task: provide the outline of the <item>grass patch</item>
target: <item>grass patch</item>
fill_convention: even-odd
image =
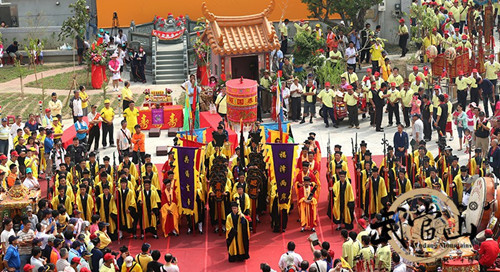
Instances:
[[[4,67],[0,69],[0,83],[10,81],[15,79],[19,79],[19,75],[15,67],[11,65],[4,65]],[[73,65],[69,64],[57,64],[55,65],[37,65],[36,69],[38,76],[39,77],[40,77],[39,73],[42,72],[54,69],[63,68],[69,67]],[[34,74],[34,69],[26,65],[23,67],[26,69],[25,73],[26,77],[28,75]]]
[[[44,78],[43,80],[39,80],[38,83],[34,81],[25,84],[26,87],[30,87],[41,88],[43,82],[43,87],[46,89],[69,90],[72,85],[73,81],[73,72],[67,72]],[[93,88],[91,84],[91,73],[84,69],[75,71],[76,77],[76,86],[82,85],[86,86],[88,90],[92,90]]]
[[[15,93],[3,94],[0,104],[2,107],[2,116],[13,115],[21,115],[24,121],[26,120],[29,114],[32,113],[37,115],[40,114],[40,108],[37,102],[43,99],[41,94],[25,94],[24,98],[21,98],[20,91]],[[115,115],[119,113],[121,109],[121,100],[119,104],[117,93],[112,93],[108,92],[106,98],[110,100],[111,104],[115,111]],[[97,105],[99,111],[104,107],[104,99],[102,94],[94,94],[90,96],[90,101],[89,106],[93,104]],[[68,95],[59,95],[58,97],[63,103],[63,109],[62,111],[63,119],[67,119],[71,118],[71,110],[64,105]],[[50,99],[50,93],[45,95],[42,112],[47,106]],[[137,101],[144,101],[145,95],[143,94],[134,94],[134,98]]]

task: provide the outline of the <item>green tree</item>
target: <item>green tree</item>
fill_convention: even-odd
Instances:
[[[383,1],[381,0],[308,0],[300,0],[306,4],[311,14],[311,16],[329,25],[333,25],[334,23],[331,17],[336,14],[340,15],[346,26],[353,24],[353,28],[358,29],[362,29],[364,26],[366,12],[375,5],[377,5]]]
[[[74,40],[77,35],[83,38],[86,30],[86,24],[89,19],[89,15],[86,10],[86,0],[77,0],[76,2],[69,5],[71,9],[73,16],[69,16],[63,23],[61,28],[61,32],[59,34],[59,40],[63,40],[67,38],[71,38]]]
[[[87,5],[85,0],[76,0],[76,2],[69,5],[71,9],[73,16],[69,16],[63,23],[59,35],[59,40],[63,40],[69,38],[73,39],[73,82],[70,88],[66,102],[66,107],[69,103],[69,99],[71,95],[71,91],[76,87],[76,77],[75,68],[76,64],[75,57],[76,37],[78,36],[82,38],[84,37],[86,29],[86,25],[90,17],[86,9],[86,5]]]

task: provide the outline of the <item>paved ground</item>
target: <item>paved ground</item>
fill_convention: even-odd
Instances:
[[[369,124],[369,119],[360,120],[360,129],[348,129],[346,120],[342,123],[338,129],[332,128],[325,128],[322,119],[314,119],[314,124],[305,124],[293,123],[292,125],[295,141],[299,143],[306,139],[309,132],[314,131],[317,135],[317,139],[320,143],[325,156],[328,138],[330,138],[333,151],[333,145],[338,144],[342,145],[344,154],[349,155],[352,153],[351,148],[351,137],[354,141],[357,132],[358,146],[361,140],[365,140],[368,144],[368,148],[375,154],[383,154],[382,138],[384,137],[384,133],[376,132]],[[155,85],[148,83],[144,84],[140,83],[132,83],[131,89],[136,93],[142,93],[145,89],[158,90],[169,88],[173,90],[173,95],[174,99],[180,96],[183,91],[179,84],[173,85]],[[168,138],[165,130],[159,138],[148,138],[146,144],[148,152],[154,155],[157,146],[162,145],[172,145],[172,138]],[[19,87],[18,79],[0,84],[0,93],[5,92],[11,92]],[[469,157],[462,151],[456,151],[459,145],[457,137],[454,141],[448,143],[454,149],[454,153],[464,162]],[[66,72],[72,71],[73,67],[68,67],[44,72],[44,77]],[[385,128],[385,134],[391,145],[393,136],[396,131],[396,127]],[[434,141],[428,143],[428,147],[435,155],[438,153],[437,146]],[[42,89],[30,88],[25,88],[25,93],[40,93]],[[154,157],[153,163],[163,163],[166,157]],[[112,155],[112,151],[108,149],[101,151],[101,158],[105,155]],[[23,81],[27,83],[35,80],[34,75],[30,75]],[[101,93],[101,90],[90,90],[88,94],[94,94]],[[65,128],[72,124],[71,120],[64,120]],[[387,114],[384,114],[383,127],[387,126]],[[55,90],[60,94],[67,94],[69,90]],[[119,123],[122,118],[115,118],[115,127],[118,127]],[[123,73],[124,80],[128,79],[128,73]],[[119,92],[110,92],[110,95],[118,95]],[[392,55],[392,59],[398,59],[398,56]],[[264,122],[271,122],[271,119],[264,119]],[[410,135],[412,129],[405,129]],[[76,68],[83,69],[83,65]],[[433,140],[437,139],[435,133]],[[46,90],[51,93],[54,90]],[[363,67],[364,72],[367,67]]]

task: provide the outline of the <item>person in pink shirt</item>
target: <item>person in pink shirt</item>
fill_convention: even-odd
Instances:
[[[90,233],[91,235],[95,233],[95,232],[99,230],[98,224],[100,221],[100,216],[96,214],[93,214],[91,218],[92,224],[90,226]]]
[[[411,104],[410,102],[411,108],[411,115],[418,114],[420,115],[421,114],[421,110],[420,108],[421,104],[421,100],[419,99],[419,95],[418,93],[414,93],[412,97]]]
[[[473,102],[469,104],[469,107],[466,113],[467,115],[467,126],[471,132],[475,130],[475,122],[477,118],[477,107],[475,102]]]
[[[497,101],[495,105],[495,111],[494,115],[495,117],[499,117],[500,115],[500,100],[499,102],[500,96],[498,95],[499,94],[495,95],[495,101]]]

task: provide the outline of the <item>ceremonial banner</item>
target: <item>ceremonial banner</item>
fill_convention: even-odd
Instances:
[[[277,190],[278,204],[280,209],[287,209],[289,208],[291,192],[292,188],[293,180],[295,176],[295,165],[296,161],[295,157],[296,151],[296,145],[288,143],[270,143],[272,152],[271,173],[271,178],[276,182]]]
[[[174,40],[180,38],[183,34],[185,30],[185,28],[172,32],[165,32],[152,29],[152,35],[157,37],[161,40]]]
[[[177,156],[176,160],[178,163],[178,167],[176,167],[174,174],[175,174],[175,178],[179,183],[180,189],[181,209],[184,214],[191,214],[195,211],[196,192],[197,180],[198,174],[196,170],[196,153],[198,150],[197,148],[189,147],[175,147],[177,151]]]
[[[155,125],[163,125],[164,115],[163,108],[161,109],[153,109],[151,110],[152,114],[152,124]]]

